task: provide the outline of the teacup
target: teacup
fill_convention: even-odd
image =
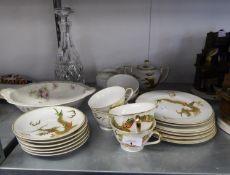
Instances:
[[[111,123],[111,125],[116,138],[118,142],[119,142],[122,149],[129,152],[136,152],[140,151],[145,147],[143,146],[157,144],[161,142],[161,135],[156,131],[154,129],[156,125],[156,123],[155,121],[149,130],[148,130],[136,133],[132,132],[128,132],[121,130],[114,126],[114,121],[112,118]],[[157,136],[157,140],[155,141],[148,142],[149,140],[153,135]]]
[[[133,99],[138,93],[139,87],[139,83],[137,79],[131,75],[125,74],[116,74],[118,75],[111,76],[107,81],[107,87],[116,86],[120,86],[126,88],[124,89],[128,88],[132,88],[133,90],[133,96],[130,98]]]
[[[109,113],[110,114],[114,121],[114,123],[113,123],[115,127],[121,130],[129,132],[140,132],[148,130],[155,122],[154,113],[155,105],[151,103],[135,103],[131,104],[128,104],[119,106],[110,110]]]
[[[93,115],[97,121],[101,129],[106,130],[111,130],[109,111],[109,110],[113,108],[124,104],[128,102],[133,94],[133,90],[130,88],[124,89],[123,87],[117,86],[112,86],[114,87],[109,87],[101,90],[96,93],[89,99],[88,104],[92,111]]]

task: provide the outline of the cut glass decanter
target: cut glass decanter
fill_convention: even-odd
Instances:
[[[85,82],[83,74],[83,67],[80,60],[80,56],[73,43],[70,34],[71,22],[69,19],[69,15],[74,12],[71,8],[67,7],[63,7],[65,8],[59,8],[55,9],[55,12],[60,18],[61,19],[59,23],[60,29],[60,39],[58,51],[57,56],[55,71],[55,79],[63,81],[67,80],[76,82],[80,82],[84,83]]]

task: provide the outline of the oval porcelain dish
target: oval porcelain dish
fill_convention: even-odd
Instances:
[[[89,87],[85,85],[80,83],[70,82],[55,81],[51,81],[49,82],[33,83],[29,84],[17,89],[2,89],[1,94],[5,99],[9,103],[16,105],[21,111],[25,112],[38,108],[44,107],[61,105],[77,107],[80,106],[84,98],[90,95],[95,92],[95,88]]]

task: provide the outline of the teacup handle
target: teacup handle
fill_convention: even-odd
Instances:
[[[152,142],[148,142],[144,144],[146,145],[152,145],[157,144],[161,142],[161,134],[157,131],[153,131],[152,135],[156,135],[158,139],[158,140]]]
[[[133,94],[134,93],[132,88],[127,88],[125,91],[125,98],[126,98],[124,103],[126,104],[131,98]]]
[[[161,77],[160,75],[159,83],[160,83],[164,82],[167,78],[169,74],[169,69],[170,71],[169,66],[163,67],[165,66],[161,66],[160,69]]]

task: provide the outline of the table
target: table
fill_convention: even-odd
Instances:
[[[11,130],[11,126],[14,120],[22,113],[19,109],[12,105],[10,105],[3,100],[0,100],[0,138],[1,142],[0,146],[0,150],[3,150],[1,151],[0,152],[0,162],[10,153],[15,146],[16,146],[17,142]]]
[[[80,109],[88,116],[91,134],[89,139],[85,145],[79,149],[69,154],[56,157],[46,158],[31,156],[21,150],[20,146],[17,146],[0,166],[0,175],[17,174],[29,175],[34,174],[62,175],[83,174],[125,174],[129,173],[136,174],[216,174],[230,174],[230,136],[219,130],[215,138],[210,141],[209,142],[195,145],[179,145],[163,142],[157,145],[147,146],[141,152],[135,153],[130,153],[123,151],[113,135],[113,133],[108,131],[102,131],[96,123],[88,107],[87,103],[84,103]],[[188,90],[188,86],[181,86],[176,89],[184,90]],[[169,86],[165,86],[161,89],[169,88]],[[217,109],[216,104],[213,104],[215,109]]]

